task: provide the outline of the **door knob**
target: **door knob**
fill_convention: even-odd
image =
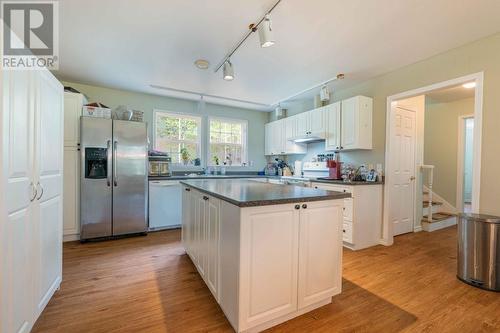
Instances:
[[[294,208],[298,210],[299,208],[300,210],[300,205],[297,204],[297,206],[296,204]]]
[[[302,207],[304,209],[308,208],[307,207],[307,204],[303,204]]]
[[[411,176],[410,179],[412,181],[416,179],[416,177],[415,176]]]

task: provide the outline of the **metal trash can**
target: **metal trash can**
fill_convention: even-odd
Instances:
[[[458,224],[458,258],[457,277],[462,281],[474,286],[484,289],[494,291],[500,291],[500,217],[477,214],[460,214]]]

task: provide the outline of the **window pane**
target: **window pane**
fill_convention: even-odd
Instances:
[[[157,119],[157,127],[156,134],[161,138],[166,138],[172,140],[179,139],[179,119],[167,116],[158,116]]]
[[[215,163],[212,157],[217,156],[221,165],[229,159],[232,161],[232,165],[242,165],[245,148],[242,144],[247,141],[243,136],[244,134],[243,129],[245,124],[232,121],[210,120],[210,146],[209,144],[210,154],[209,165],[214,165]]]
[[[193,119],[181,119],[181,140],[195,141],[197,139],[198,133],[198,123]]]
[[[167,152],[172,159],[172,163],[183,163],[182,157],[180,153],[181,148],[186,147],[188,152],[188,161],[190,162],[194,159],[199,157],[200,147],[199,129],[201,121],[201,118],[197,117],[163,113],[159,112],[155,118],[155,126],[156,130],[155,137],[155,149],[162,151]]]

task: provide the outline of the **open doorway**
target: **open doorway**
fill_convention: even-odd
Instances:
[[[482,95],[483,73],[477,73],[391,96],[387,100],[386,157],[386,179],[384,209],[384,222],[382,243],[388,245],[392,244],[394,236],[402,233],[425,230],[424,224],[436,226],[434,219],[441,217],[437,213],[448,213],[453,216],[467,207],[473,212],[479,212],[479,199],[481,151],[481,127],[482,111]],[[466,149],[465,145],[457,145],[459,132],[459,118],[466,115],[473,119],[475,131],[463,132],[464,140],[466,135],[472,137],[472,149]],[[459,100],[467,99],[469,107],[457,113]],[[447,102],[449,111],[444,113],[436,111],[432,112],[433,107],[443,107]],[[442,214],[443,220],[448,220],[443,227],[456,223],[456,218],[448,219]],[[468,161],[473,167],[465,166],[465,151],[472,157]],[[426,119],[427,112],[443,119]],[[463,148],[464,161],[460,162],[459,152]],[[459,177],[463,186],[458,189]],[[467,199],[470,205],[463,205]],[[407,161],[414,161],[409,166]],[[454,117],[447,121],[446,117]],[[434,134],[427,131],[434,130]]]
[[[472,114],[467,116],[463,116],[459,118],[458,152],[457,175],[457,209],[461,212],[468,213],[472,213],[472,196],[473,168],[474,146],[474,118]]]

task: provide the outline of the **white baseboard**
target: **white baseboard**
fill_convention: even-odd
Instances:
[[[63,242],[76,241],[80,240],[80,235],[78,234],[71,234],[67,235],[64,235],[63,238]]]

